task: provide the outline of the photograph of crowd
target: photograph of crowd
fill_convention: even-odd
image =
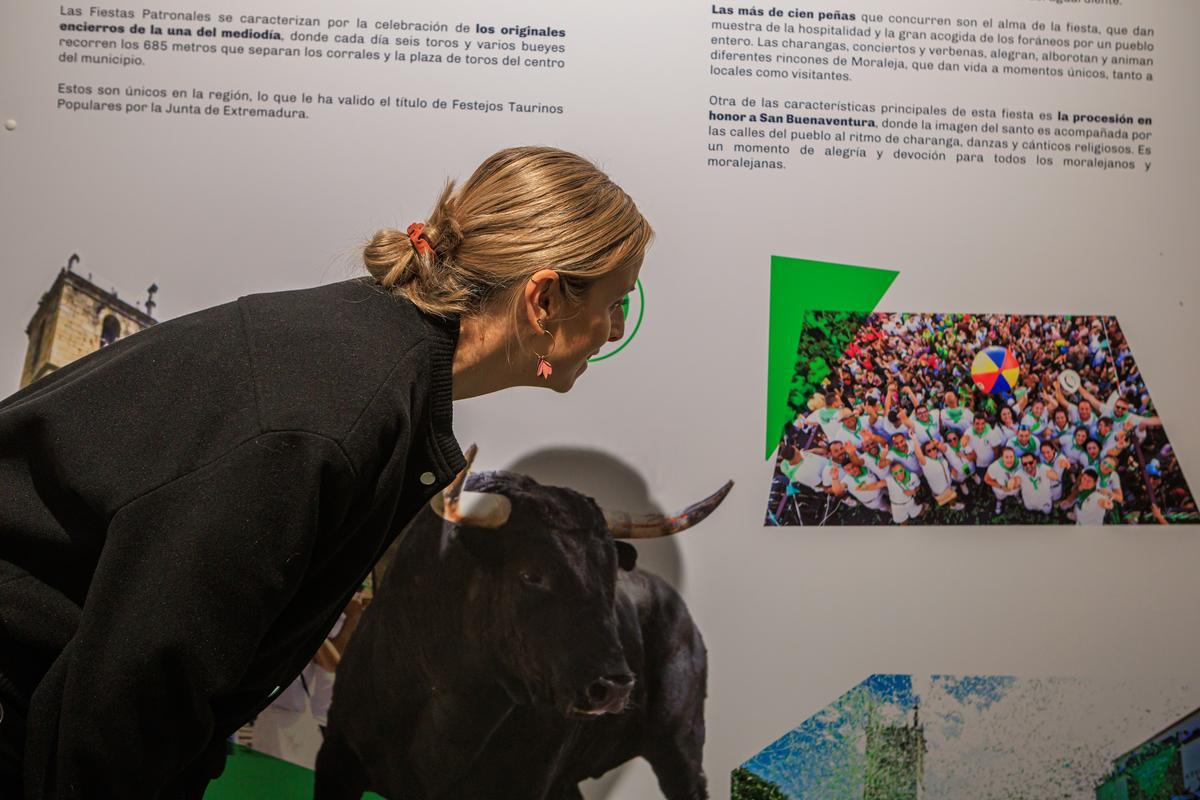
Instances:
[[[1148,524],[1200,522],[1195,502],[1122,331],[1114,317],[951,314],[809,312],[800,341],[792,406],[796,416],[781,441],[766,514],[767,525]],[[1009,366],[998,380],[980,372],[983,353]]]

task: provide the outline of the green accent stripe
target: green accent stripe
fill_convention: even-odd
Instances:
[[[219,779],[209,784],[203,800],[262,800],[267,797],[273,800],[311,800],[313,793],[313,772],[297,765],[236,745],[227,760],[225,770]],[[378,794],[368,792],[363,795],[364,800],[382,800]]]
[[[790,421],[789,398],[793,386],[798,344],[805,311],[818,310],[870,313],[898,275],[897,271],[771,256],[771,269],[765,458],[770,458],[780,442],[785,425]],[[833,364],[841,354],[833,352],[827,360]]]

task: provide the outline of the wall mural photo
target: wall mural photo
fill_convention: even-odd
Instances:
[[[811,311],[804,314],[790,402],[794,416],[780,445],[766,513],[767,525],[1159,524],[1200,522],[1195,501],[1126,339],[1115,317],[940,313],[867,313]]]
[[[1028,678],[1005,676],[925,676],[876,674],[865,680],[743,763],[732,775],[733,800],[1008,800],[1015,798],[1070,800],[1194,800],[1200,796],[1200,686],[1193,680],[1121,681],[1074,677]]]

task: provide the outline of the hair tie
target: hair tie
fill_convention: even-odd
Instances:
[[[419,222],[414,222],[407,227],[407,234],[413,246],[419,254],[433,254],[433,248],[423,233],[425,225]]]

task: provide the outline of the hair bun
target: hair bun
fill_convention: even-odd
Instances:
[[[366,268],[381,286],[400,292],[426,313],[448,315],[478,312],[493,298],[508,295],[541,265],[554,264],[569,302],[580,302],[588,284],[615,270],[640,263],[654,233],[631,199],[588,160],[555,148],[527,147],[500,151],[483,162],[460,188],[448,181],[424,223],[424,234],[433,252],[420,254],[404,232],[392,229],[378,231],[362,252]]]

